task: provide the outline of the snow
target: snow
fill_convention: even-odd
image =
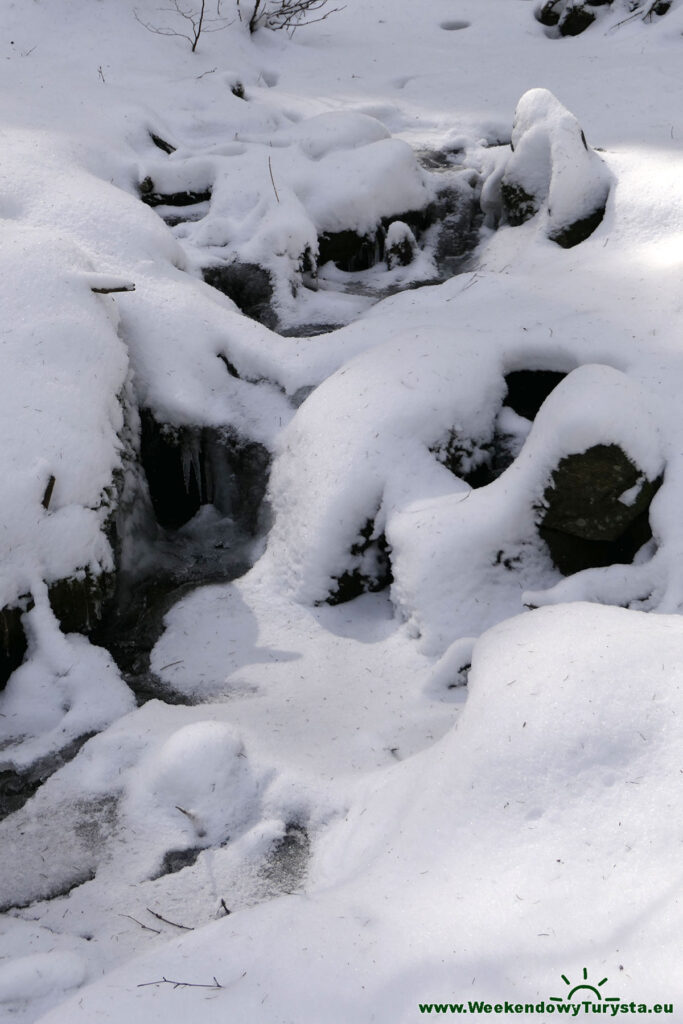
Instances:
[[[597,22],[575,39],[543,27],[523,0],[436,0],[419,13],[405,0],[364,0],[291,34],[261,29],[251,36],[225,0],[226,28],[202,36],[193,55],[186,40],[147,32],[126,0],[57,0],[3,7],[0,58],[2,373],[0,377],[0,608],[22,606],[28,653],[0,694],[1,800],[42,771],[35,793],[0,822],[0,1003],[14,1022],[237,1020],[406,1024],[421,1017],[417,1003],[475,998],[535,1002],[564,994],[562,977],[609,978],[609,995],[646,1003],[680,1001],[678,876],[683,579],[680,282],[683,205],[678,94],[683,5],[645,20],[620,3],[596,8]],[[154,524],[140,460],[140,411],[173,428],[205,429],[265,448],[272,459],[262,533],[245,539],[228,513],[206,506],[178,532]],[[629,563],[590,567],[563,578],[537,530],[548,486],[560,461],[598,445],[619,445],[641,476],[618,500],[632,508],[643,481],[663,480],[650,508],[651,535]],[[60,631],[47,585],[110,573],[123,563],[130,592],[153,566],[184,583],[167,602],[149,660],[155,691],[134,694],[110,653],[84,635]],[[417,227],[445,192],[482,212],[477,248],[446,272],[435,227]],[[267,327],[203,280],[204,269],[253,264],[266,270],[273,294]],[[319,259],[321,235],[341,231],[377,237],[375,266],[351,272]],[[508,405],[507,375],[537,369],[566,375],[529,419]],[[354,573],[380,584],[384,544],[392,573],[386,588],[333,607],[326,602]],[[505,186],[519,184],[538,208],[524,224],[505,214]],[[566,250],[551,239],[605,207],[590,237]],[[156,195],[212,193],[187,207],[144,204],[147,177]],[[494,479],[474,480],[503,436],[511,461]],[[252,570],[226,582],[219,545]],[[407,241],[416,251],[410,265],[396,265],[388,250]],[[139,19],[158,23],[157,0],[138,0]]]
[[[239,1018],[316,1020],[346,1021],[354,1008],[371,1006],[378,1019],[408,1021],[416,1018],[418,1000],[452,999],[471,990],[473,971],[482,972],[487,998],[537,999],[557,994],[561,973],[577,974],[586,958],[599,964],[613,994],[646,1000],[677,994],[677,975],[666,953],[675,947],[677,913],[670,898],[670,850],[679,840],[672,787],[678,774],[681,633],[679,619],[585,605],[543,610],[499,626],[478,643],[470,676],[470,694],[458,727],[414,760],[395,766],[358,793],[353,809],[325,835],[310,870],[307,893],[267,903],[174,941],[89,989],[86,1013],[136,1021],[192,1012],[209,1021],[224,1019],[227,1007]],[[135,986],[164,977],[210,984],[214,976],[225,989],[206,1001],[164,988],[139,989]],[[83,1011],[75,1000],[46,1018],[50,1022],[77,1018]],[[116,992],[117,1008],[111,1008],[112,984]],[[651,914],[653,897],[663,909]]]
[[[55,953],[34,954],[17,959],[10,965],[0,966],[0,1002],[9,1003],[21,1000],[27,991],[31,991],[34,998],[40,998],[54,991],[61,992],[67,991],[82,984],[86,974],[84,962],[74,953]]]

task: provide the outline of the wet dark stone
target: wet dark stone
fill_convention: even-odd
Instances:
[[[176,147],[170,144],[157,134],[150,131],[149,133],[153,143],[158,148],[169,155],[176,151]]]
[[[0,691],[4,688],[11,674],[22,664],[27,648],[27,641],[21,619],[22,614],[33,606],[33,601],[30,595],[26,595],[17,606],[8,606],[0,610]]]
[[[586,240],[595,230],[603,220],[606,207],[605,203],[591,214],[548,236],[553,241],[564,248],[571,248]]]
[[[369,269],[382,260],[384,252],[384,234],[383,229],[379,229],[374,235],[358,235],[355,231],[347,230],[332,233],[328,232],[321,234],[318,239],[319,249],[318,262],[321,266],[330,261],[334,263],[340,270],[353,273]]]
[[[568,455],[561,460],[544,495],[545,512],[541,524],[547,529],[557,530],[590,540],[617,540],[632,521],[648,507],[661,481],[648,481],[617,444],[595,446],[582,453]],[[621,494],[641,483],[636,500],[629,506],[618,500]]]
[[[236,98],[244,100],[245,98],[245,92],[243,84],[238,81],[232,85],[231,90],[232,93]]]
[[[434,200],[425,209],[408,211],[383,218],[374,232],[362,236],[351,230],[322,234],[319,238],[319,266],[331,261],[341,270],[354,273],[370,269],[385,258],[385,247],[387,231],[393,223],[400,222],[408,226],[419,243],[430,229],[436,230],[435,255],[441,276],[453,276],[476,245],[482,218],[476,190],[473,186],[461,183],[456,186],[448,186],[441,189]]]
[[[152,503],[157,520],[165,529],[177,529],[192,518],[202,505],[212,504],[222,513],[229,516],[251,534],[256,532],[259,521],[259,512],[265,493],[270,465],[270,454],[264,446],[256,442],[247,441],[224,429],[189,427],[174,428],[158,423],[148,409],[141,412],[141,459],[147,478]]]
[[[350,555],[355,565],[335,580],[335,589],[327,596],[327,604],[338,605],[352,600],[364,593],[381,591],[390,585],[393,581],[390,557],[390,548],[383,532],[379,537],[372,539],[374,531],[374,521],[369,519],[359,533],[359,540],[351,546]]]
[[[559,20],[558,25],[559,32],[563,36],[577,36],[583,32],[595,21],[596,15],[582,3],[570,4],[566,6],[562,15]]]
[[[147,205],[154,207],[163,205],[181,207],[193,205],[210,200],[212,194],[210,189],[199,191],[184,191],[170,194],[157,192],[151,177],[146,177],[139,185],[140,199]]]
[[[565,576],[590,568],[603,567],[614,564],[630,564],[640,548],[652,538],[652,533],[647,509],[625,529],[616,540],[590,540],[565,533],[540,527],[539,534],[547,545],[556,568]]]
[[[501,187],[501,194],[507,223],[512,226],[518,226],[530,219],[539,211],[539,204],[537,198],[531,195],[519,184],[503,180]]]
[[[562,372],[546,370],[520,370],[511,372],[505,376],[507,392],[504,404],[511,408],[519,415],[530,420],[534,419],[544,401],[564,378],[566,374]]]
[[[562,0],[546,0],[536,13],[536,17],[539,22],[545,26],[550,27],[556,26],[559,21]]]
[[[543,510],[538,520],[539,533],[547,543],[556,566],[566,575],[583,568],[631,561],[637,551],[651,536],[647,515],[650,503],[662,480],[649,481],[618,445],[595,445],[583,453],[570,454],[561,460],[544,495]],[[619,500],[620,495],[638,485],[639,490],[633,504],[627,505]]]
[[[414,236],[406,226],[406,232],[386,247],[386,261],[389,269],[401,266],[405,267],[412,263],[414,259],[416,250],[416,242]]]
[[[272,329],[277,326],[277,316],[272,308],[273,286],[269,272],[256,264],[248,263],[234,262],[204,268],[202,272],[204,281],[230,298],[244,314]]]
[[[0,818],[3,818],[21,808],[47,779],[55,772],[75,757],[81,748],[95,733],[89,732],[75,739],[58,751],[39,759],[26,769],[16,770],[10,764],[0,762]]]

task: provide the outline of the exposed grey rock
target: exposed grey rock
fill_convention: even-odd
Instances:
[[[540,534],[546,542],[557,567],[566,575],[587,567],[632,561],[636,552],[651,536],[647,514],[652,499],[662,480],[648,480],[617,444],[592,446],[587,452],[570,454],[560,461],[544,494],[543,505],[537,520]]]

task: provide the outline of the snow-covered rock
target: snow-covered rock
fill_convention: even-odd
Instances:
[[[543,210],[544,230],[549,238],[565,248],[569,248],[585,240],[602,221],[610,187],[611,177],[607,168],[594,151],[589,148],[582,130],[575,117],[546,89],[534,89],[524,94],[516,108],[512,133],[512,154],[507,162],[500,186],[504,210],[508,224],[519,225]]]

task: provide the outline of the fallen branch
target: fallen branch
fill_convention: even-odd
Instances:
[[[207,989],[222,989],[223,987],[214,976],[212,984],[194,983],[170,980],[163,977],[159,980],[145,983],[139,983],[136,987],[146,987],[156,985],[167,984],[172,985],[174,989],[185,987],[195,987]]]
[[[42,505],[45,510],[48,510],[56,480],[55,476],[51,474],[47,483],[42,500]]]
[[[160,921],[167,924],[172,926],[178,928],[185,930],[194,930],[194,926],[188,926],[174,922],[164,917],[160,914],[151,909],[152,908],[147,907],[146,910],[154,917]]]
[[[199,838],[205,837],[206,831],[202,825],[201,822],[194,813],[176,805],[176,809],[185,816],[187,817],[194,827]]]
[[[126,914],[118,915],[127,918],[133,921],[141,927],[142,929],[147,930],[160,935],[162,934],[161,930],[156,929],[149,926],[141,922],[130,915]]]

